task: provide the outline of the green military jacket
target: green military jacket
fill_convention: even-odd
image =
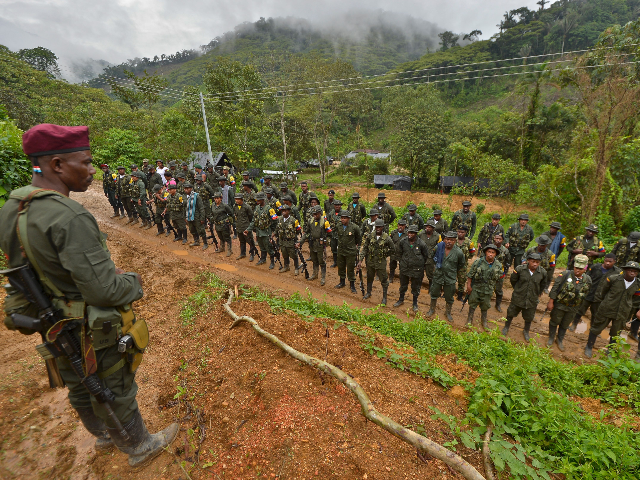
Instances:
[[[143,181],[140,178],[138,181],[131,184],[130,189],[131,196],[135,203],[139,200],[141,200],[143,204],[146,202],[147,198],[146,188]]]
[[[194,190],[200,197],[202,199],[205,210],[207,217],[210,217],[211,213],[211,202],[216,192],[210,185],[205,182],[198,184],[197,181],[194,186]]]
[[[621,238],[616,244],[611,252],[616,255],[616,265],[620,267],[626,265],[627,262],[630,261],[640,262],[640,242],[636,243],[632,248],[628,239],[629,238]]]
[[[176,193],[167,197],[167,204],[166,209],[170,214],[170,220],[185,219],[185,208],[184,199],[183,195],[176,191]]]
[[[258,237],[271,236],[271,221],[276,218],[276,212],[271,206],[266,203],[263,207],[257,204],[253,212],[253,217],[247,231],[251,232],[255,232]]]
[[[612,275],[616,275],[622,272],[620,268],[614,265],[611,269],[607,270],[603,269],[603,264],[597,263],[599,264],[593,264],[588,267],[586,273],[591,279],[591,287],[589,292],[587,296],[586,295],[586,300],[590,302],[594,302],[596,294],[601,283],[602,279]]]
[[[312,192],[308,189],[307,192],[301,192],[299,197],[298,206],[300,212],[301,212],[302,216],[306,224],[307,219],[307,215],[309,206],[310,198]]]
[[[517,265],[515,271],[510,275],[510,280],[513,287],[513,291],[511,303],[518,307],[525,309],[535,308],[539,301],[539,297],[546,285],[546,272],[543,267],[538,267],[536,271],[532,274],[529,272],[527,264]]]
[[[496,255],[495,259],[501,263],[503,267],[504,274],[506,274],[511,263],[511,255],[508,249],[503,245],[501,245]],[[481,258],[485,256],[484,252],[481,250],[480,256]]]
[[[165,209],[167,205],[167,201],[169,194],[168,192],[161,193],[156,191],[151,198],[152,202],[156,205],[156,213],[162,213]]]
[[[457,281],[458,271],[463,270],[466,266],[466,262],[464,253],[455,243],[448,256],[445,256],[443,260],[440,268],[437,268],[437,263],[432,282],[441,285],[454,285]]]
[[[234,223],[234,215],[231,206],[221,202],[220,205],[212,204],[211,213],[211,221],[214,223],[216,231],[221,231]]]
[[[523,229],[520,228],[520,224],[517,222],[512,224],[507,231],[504,242],[505,244],[509,244],[509,250],[512,256],[523,254],[528,247],[530,242],[534,239],[534,233],[532,227],[527,223]]]
[[[355,207],[352,201],[348,206],[347,210],[351,216],[351,223],[357,225],[361,225],[364,220],[368,218],[365,206],[358,202]]]
[[[421,216],[416,212],[415,216],[410,216],[409,212],[408,212],[403,215],[402,219],[404,219],[407,223],[407,227],[414,224],[417,225],[419,230],[423,230],[424,229],[424,225],[425,223]]]
[[[117,183],[118,179],[118,174],[112,174],[109,169],[105,174],[103,171],[103,190],[106,195],[109,192],[116,192],[118,187]]]
[[[497,234],[501,233],[504,235],[505,231],[503,225],[499,224],[494,227],[491,222],[488,222],[483,225],[478,235],[477,241],[478,247],[478,252],[482,252],[482,247],[494,242],[493,237]]]
[[[244,190],[242,191],[243,203],[247,205],[251,208],[254,209],[257,204],[256,200],[255,199],[254,192],[250,191],[246,191]]]
[[[249,187],[252,191],[257,193],[258,191],[258,189],[254,182],[250,180],[248,180],[249,185],[248,185]]]
[[[101,232],[95,219],[81,204],[55,191],[51,195],[35,198],[31,202],[27,215],[27,231],[20,234],[26,234],[35,261],[52,284],[62,292],[67,300],[100,307],[114,307],[129,304],[143,297],[142,287],[133,273],[117,274],[105,241],[106,236]],[[15,268],[25,264],[16,228],[18,208],[21,201],[38,187],[26,186],[13,191],[0,211],[0,249],[7,255],[9,268]],[[11,290],[4,303],[4,308],[7,314],[22,294]]]
[[[567,244],[567,248],[569,255],[568,265],[573,265],[573,260],[575,256],[571,252],[576,249],[582,249],[584,254],[587,251],[591,251],[598,252],[598,257],[603,257],[605,254],[605,248],[601,240],[595,235],[590,238],[589,239],[582,235],[576,237]],[[589,264],[593,263],[593,259],[589,256]]]
[[[149,196],[153,195],[153,189],[155,185],[164,185],[164,183],[162,177],[159,173],[155,172],[154,172],[149,179],[147,183],[147,189],[149,193]]]
[[[351,222],[344,226],[341,223],[337,228],[338,250],[338,254],[348,256],[355,255],[359,252],[357,246],[360,245],[362,238],[361,231],[359,227]]]
[[[329,213],[330,212],[335,210],[334,205],[335,198],[334,200],[326,199],[324,202],[323,206],[325,214],[328,215]]]
[[[235,222],[236,227],[239,231],[244,232],[249,226],[252,220],[253,216],[253,211],[250,207],[243,203],[243,205],[234,205],[232,209],[233,211]]]
[[[148,187],[148,183],[149,181],[147,176],[146,173],[138,169],[137,172],[140,176],[139,179],[142,180],[145,186],[145,192]]]
[[[554,300],[554,308],[564,311],[577,311],[578,307],[587,296],[590,290],[592,282],[590,276],[585,273],[581,278],[577,278],[572,270],[566,270],[554,279],[554,283],[550,293],[549,297]]]
[[[400,240],[396,252],[399,258],[400,274],[403,275],[414,278],[419,278],[423,276],[424,272],[424,268],[429,254],[427,246],[417,236],[413,244],[409,243],[408,234],[406,237]]]
[[[176,183],[176,189],[178,194],[184,195],[185,191],[184,190],[184,183],[186,183],[186,181],[177,180]]]
[[[195,172],[189,169],[185,170],[183,169],[179,172],[182,173],[185,175],[185,181],[186,181],[193,184],[195,179]]]
[[[475,212],[470,210],[467,214],[461,209],[454,213],[451,223],[451,231],[457,231],[457,228],[461,225],[465,225],[469,228],[468,233],[469,238],[473,238],[475,233],[476,229],[477,218]]]
[[[375,227],[374,223],[371,222],[369,218],[367,218],[362,222],[361,226],[360,226],[363,237],[364,238],[369,235],[373,232],[375,232]]]
[[[640,294],[640,280],[636,277],[631,285],[627,289],[624,279],[624,271],[619,274],[606,276],[600,283],[599,289],[596,294],[595,302],[600,303],[597,315],[604,318],[617,319],[623,322],[627,321],[633,305],[633,297]]]
[[[293,247],[299,231],[300,231],[300,226],[298,221],[293,217],[290,214],[289,217],[280,216],[277,221],[276,230],[280,245],[289,247]]]
[[[392,206],[389,203],[385,202],[381,207],[379,203],[374,206],[378,211],[378,218],[380,218],[384,221],[385,225],[385,231],[387,231],[388,233],[389,225],[393,223],[397,217],[396,213]]]
[[[327,240],[332,233],[332,229],[330,223],[325,216],[321,216],[319,221],[315,222],[315,218],[310,219],[304,226],[304,233],[302,237],[301,243],[304,243],[307,239],[312,239],[311,247],[313,252],[321,252],[326,246]]]
[[[273,196],[280,200],[281,196],[281,192],[272,184],[267,185],[266,183],[262,185],[261,190],[262,191],[264,192],[266,188],[271,188],[273,192]]]
[[[298,204],[298,200],[296,195],[294,191],[290,189],[286,189],[288,190],[285,192],[280,191],[279,199],[286,195],[290,197],[292,200],[292,205],[294,205],[294,206]]]
[[[206,183],[208,184],[215,190],[220,188],[218,180],[218,176],[215,172],[211,173],[207,172],[206,175]]]
[[[465,262],[468,262],[469,259],[472,258],[476,251],[475,245],[473,241],[471,241],[469,237],[465,237],[462,245],[459,244],[457,239],[455,245],[462,250],[465,257]]]
[[[325,210],[326,214],[326,217],[330,224],[331,230],[332,230],[331,237],[336,239],[338,238],[337,233],[337,229],[341,224],[340,218],[339,214],[335,214],[335,208],[333,207],[329,210]]]
[[[531,253],[538,253],[541,257],[541,261],[540,266],[547,271],[554,270],[556,265],[556,261],[555,254],[548,248],[543,252],[538,251],[537,247],[528,248],[523,256],[523,263],[526,263],[527,256]]]
[[[130,188],[129,186],[132,179],[129,174],[124,174],[118,181],[118,189],[117,194],[120,199],[125,198],[131,198],[130,192]]]
[[[436,223],[435,217],[430,217],[427,221],[431,220],[435,223],[435,227],[434,226],[435,231],[441,235],[448,231],[449,231],[449,226],[447,221],[441,218],[441,220],[440,221]]]
[[[475,260],[469,269],[467,277],[471,279],[471,285],[473,290],[480,294],[485,294],[492,295],[494,291],[495,285],[503,276],[503,266],[498,260],[494,259],[493,263],[489,264],[484,257]]]
[[[394,249],[391,253],[390,258],[392,260],[398,261],[399,259],[397,252],[399,242],[403,239],[407,237],[407,232],[400,233],[397,228],[389,234],[389,235],[394,245]]]
[[[419,232],[418,238],[424,242],[428,249],[428,256],[427,263],[432,265],[436,247],[442,240],[441,235],[436,232],[434,232],[430,237],[426,235],[426,231]]]
[[[378,238],[375,233],[369,235],[363,240],[359,255],[359,260],[366,258],[366,263],[368,267],[377,268],[386,268],[387,264],[387,257],[395,253],[395,246],[390,236],[387,233],[383,232]]]

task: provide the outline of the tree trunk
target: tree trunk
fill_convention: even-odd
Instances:
[[[284,115],[285,109],[285,95],[283,94],[282,98],[281,111],[280,109],[281,116],[280,114],[281,133],[283,145],[283,154],[284,172],[286,176],[288,174],[287,151],[287,145],[285,131]]]

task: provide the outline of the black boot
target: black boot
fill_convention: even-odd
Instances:
[[[231,256],[233,252],[232,251],[232,241],[229,241],[228,243],[228,247],[226,255],[226,257],[230,257]]]
[[[323,286],[325,285],[326,281],[326,264],[321,266],[321,278],[320,285]],[[296,263],[296,269],[297,267],[297,261]]]
[[[598,335],[590,332],[588,338],[584,353],[587,358],[591,358],[593,353],[592,352],[594,346],[597,339]]]
[[[179,431],[179,423],[173,423],[163,430],[153,435],[149,433],[141,416],[139,410],[136,410],[132,419],[123,427],[130,437],[127,439],[123,438],[117,429],[108,428],[108,431],[118,449],[129,456],[128,462],[131,467],[138,468],[147,464],[158,455],[175,440]]]
[[[333,268],[337,267],[337,258],[336,254],[333,254],[333,262],[330,266],[329,268]]]
[[[561,352],[565,352],[565,348],[563,344],[563,340],[567,330],[559,327],[557,337],[556,339],[558,347]]]
[[[252,249],[251,251],[251,245],[250,247],[250,251],[249,262],[253,262],[254,260],[254,254]]]
[[[457,299],[458,301],[462,301],[463,299],[463,292],[460,292],[460,290],[457,294]]]
[[[86,408],[78,408],[76,410],[84,426],[92,435],[96,437],[95,448],[96,451],[103,451],[112,448],[114,445],[113,441],[108,433],[106,424],[98,417],[95,414],[92,407],[88,407]]]
[[[363,297],[364,300],[369,299],[371,296],[373,282],[367,282],[367,289],[366,293]]]
[[[113,207],[114,213],[115,214],[110,217],[111,218],[115,218],[120,216],[120,215],[119,211],[117,207]]]
[[[182,232],[182,243],[183,245],[188,243],[188,234],[187,229],[183,229]]]
[[[468,315],[466,324],[468,328],[469,327],[472,326],[474,316],[475,308],[473,308],[469,307]]]
[[[393,283],[395,275],[395,269],[394,269],[390,271],[389,278],[389,283]]]
[[[558,326],[549,326],[549,332],[548,336],[547,347],[552,347],[553,343],[554,343]]]
[[[384,286],[382,287],[383,293],[382,299],[380,305],[385,306],[386,306],[387,302],[387,296],[388,286]]]
[[[507,336],[508,333],[512,322],[513,318],[509,317],[507,317],[505,324],[505,325],[501,331],[501,332],[503,336]]]
[[[628,337],[638,342],[638,332],[640,328],[640,321],[636,318],[634,318],[631,323],[630,327],[630,331]]]
[[[156,224],[158,232],[156,235],[157,236],[162,235],[164,233],[164,229],[162,225],[163,224]]]
[[[270,255],[270,262],[269,269],[273,269],[275,266],[275,255]]]
[[[345,287],[345,280],[344,278],[340,278],[340,282],[335,287],[336,289],[340,289]]]
[[[525,321],[525,324],[523,332],[523,336],[524,340],[528,343],[530,340],[530,329],[531,321]]]
[[[445,311],[445,315],[447,319],[450,323],[453,323],[453,319],[451,314],[452,306],[454,304],[448,303],[446,303]]]
[[[399,300],[395,303],[394,303],[393,307],[398,307],[402,305],[403,305],[404,301],[404,294],[401,294]]]
[[[581,314],[577,313],[576,314],[572,323],[568,328],[569,331],[574,332],[581,321]]]
[[[502,313],[501,305],[503,297],[503,295],[496,295],[496,303],[495,307],[498,312]]]
[[[414,312],[418,312],[418,295],[413,295],[413,301],[412,308]]]
[[[436,311],[437,299],[438,298],[435,299],[431,298],[430,307],[429,311],[427,312],[426,316],[430,316],[434,315]]]
[[[208,249],[209,247],[207,240],[206,233],[205,234],[203,237],[203,251]]]
[[[355,281],[350,281],[349,283],[351,292],[355,294],[357,293],[355,286]]]
[[[199,236],[197,235],[195,236],[194,237],[194,241],[190,244],[189,245],[190,247],[199,246],[200,246]]]
[[[266,263],[266,258],[267,252],[261,252],[260,254],[260,258],[256,264],[256,266],[258,266]]]
[[[482,326],[484,330],[489,330],[488,322],[487,319],[488,311],[486,310],[481,310],[481,318]]]

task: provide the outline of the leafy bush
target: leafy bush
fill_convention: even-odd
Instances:
[[[2,118],[3,109],[0,113],[0,207],[4,204],[13,189],[20,187],[29,183],[31,178],[31,166],[30,162],[22,150],[22,132],[12,121],[7,118]]]

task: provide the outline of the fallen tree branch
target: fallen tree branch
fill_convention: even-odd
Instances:
[[[461,474],[468,480],[486,480],[472,465],[450,450],[431,440],[404,427],[388,417],[379,413],[374,407],[364,389],[348,375],[340,369],[331,364],[297,351],[274,335],[266,331],[252,318],[248,316],[240,316],[233,312],[230,306],[235,292],[229,289],[229,298],[224,305],[225,310],[234,320],[230,329],[242,322],[247,322],[262,336],[296,359],[318,369],[342,382],[357,398],[362,408],[363,415],[368,419],[393,435],[415,447],[420,451],[428,454],[440,460]]]
[[[492,432],[491,426],[487,425],[487,430],[485,434],[482,450],[484,467],[487,480],[496,480],[493,472],[493,465],[492,461],[490,457],[490,452],[489,443],[491,438]]]

